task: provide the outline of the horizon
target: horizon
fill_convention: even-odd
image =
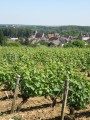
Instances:
[[[76,1],[68,0],[69,1],[65,0],[61,1],[59,0],[55,1],[57,0],[32,0],[34,1],[29,0],[25,1],[26,0],[12,0],[14,1],[10,0],[6,1],[7,0],[2,0],[4,1],[1,1],[0,14],[1,15],[0,20],[0,24],[11,24],[26,25],[43,26],[90,26],[90,17],[88,13],[90,10],[90,6],[89,8],[90,2],[90,0],[74,0]]]
[[[0,24],[1,25],[10,25],[23,26],[38,26],[36,27],[40,26],[44,27],[42,26],[47,27],[62,27],[69,26],[73,26],[76,27],[74,26],[79,27],[77,26],[82,27],[90,27],[88,24],[88,26],[86,25],[36,25],[32,24],[34,25],[26,24],[12,24],[14,23],[10,24],[5,24],[7,23],[3,24]]]

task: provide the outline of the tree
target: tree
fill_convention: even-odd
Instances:
[[[77,47],[81,48],[85,47],[85,42],[81,40],[76,40],[72,42],[65,43],[63,47],[65,48],[72,47]]]
[[[25,45],[29,45],[29,41],[28,38],[25,38]]]
[[[2,31],[0,29],[0,45],[3,46],[6,44],[6,40],[4,36]]]
[[[80,47],[79,48],[85,47],[85,42],[81,40],[76,40],[71,43],[76,47]]]

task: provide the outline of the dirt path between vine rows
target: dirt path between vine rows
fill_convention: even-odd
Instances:
[[[0,120],[60,120],[61,110],[62,103],[61,105],[60,100],[59,98],[57,101],[57,103],[53,109],[51,106],[52,101],[48,98],[48,99],[43,98],[45,97],[39,97],[29,98],[29,99],[22,107],[20,111],[21,112],[17,112],[13,114],[10,114],[10,113],[12,102],[13,97],[12,94],[8,100],[4,92],[4,90],[3,92],[1,87],[0,92]],[[75,120],[90,120],[90,105],[89,105],[84,109],[79,111],[75,111]],[[66,120],[69,120],[69,118],[67,118],[68,114],[69,114],[69,110],[67,106],[65,110]],[[16,107],[21,101],[22,100],[20,96],[19,96],[16,101]],[[10,95],[10,92],[7,93]]]

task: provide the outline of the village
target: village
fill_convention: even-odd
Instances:
[[[63,36],[58,33],[50,33],[46,35],[46,34],[39,32],[36,30],[34,34],[27,38],[28,42],[32,44],[43,42],[42,43],[48,42],[46,43],[50,43],[56,46],[62,46],[66,43],[71,42],[76,40],[80,40],[85,41],[85,44],[89,44],[90,42],[90,34],[86,33],[87,34],[82,34],[82,32],[79,32],[81,33],[77,36],[70,36],[66,37],[68,36]],[[9,38],[8,41],[13,42],[19,42],[20,40],[20,38]],[[24,37],[23,40],[24,41],[25,41]]]

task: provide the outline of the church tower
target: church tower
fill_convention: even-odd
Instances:
[[[78,38],[80,39],[78,40],[82,40],[83,36],[81,31]]]

